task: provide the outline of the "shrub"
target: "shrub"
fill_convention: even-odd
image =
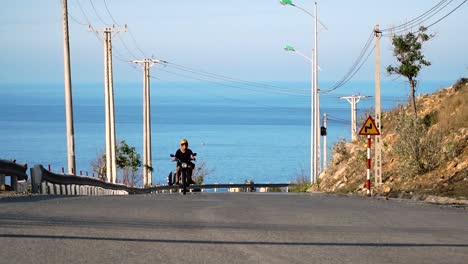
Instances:
[[[346,139],[344,138],[340,138],[339,141],[334,144],[332,148],[333,155],[336,160],[334,162],[337,164],[346,159],[349,158],[350,154],[346,146]]]
[[[307,191],[312,185],[308,180],[306,176],[298,176],[290,189],[290,192],[307,192]]]
[[[397,121],[397,128],[396,130],[399,136],[399,139],[395,145],[395,150],[402,164],[400,167],[400,173],[404,176],[414,175],[431,171],[438,167],[443,159],[442,152],[442,135],[440,132],[436,131],[429,133],[429,128],[425,125],[424,120],[414,116],[409,116],[403,113]]]
[[[199,185],[203,184],[204,181],[207,176],[215,171],[215,169],[208,168],[208,167],[205,161],[204,160],[200,160],[193,171],[193,173],[192,178],[197,185]]]
[[[467,86],[468,84],[468,78],[460,78],[453,86],[453,88],[457,91],[458,91]]]
[[[438,111],[432,111],[424,116],[422,121],[426,127],[427,128],[428,128],[437,123],[438,123],[439,119],[439,115]]]
[[[452,160],[462,154],[464,150],[465,146],[464,141],[457,140],[453,140],[446,145],[446,158],[448,161]]]

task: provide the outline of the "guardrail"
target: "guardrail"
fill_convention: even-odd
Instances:
[[[27,180],[28,176],[26,173],[27,167],[27,165],[21,165],[9,160],[0,160],[0,185],[4,185],[5,183],[5,176],[10,176],[11,178],[11,186],[14,191],[18,191],[18,180]]]
[[[35,165],[31,170],[31,178],[32,192],[35,193],[49,194],[68,195],[122,195],[133,194],[148,193],[142,188],[130,187],[120,184],[115,184],[99,180],[95,178],[83,176],[69,175],[58,174],[48,171],[41,165]]]
[[[287,183],[269,183],[253,184],[255,183],[249,184],[237,184],[231,183],[229,184],[214,184],[192,185],[188,186],[188,190],[192,192],[200,192],[201,190],[212,189],[216,192],[220,189],[226,189],[230,192],[268,192],[272,190],[277,190],[284,187],[286,192],[289,192],[289,187],[293,186],[293,184]],[[169,191],[178,191],[181,187],[174,185],[172,186],[164,185],[162,186],[158,186],[146,188],[152,193],[159,193]]]
[[[180,187],[175,185],[171,186],[168,185],[156,186],[146,188],[130,187],[120,184],[114,184],[96,179],[96,178],[72,175],[57,174],[47,170],[41,165],[35,165],[31,170],[31,184],[33,193],[65,195],[118,195],[141,194],[158,193],[179,191]],[[227,189],[232,192],[255,192],[259,187],[259,191],[268,191],[273,188],[276,190],[279,188],[286,188],[286,192],[292,184],[286,183],[268,183],[266,184],[215,184],[191,185],[188,187],[189,191],[198,192],[208,189],[214,189],[215,193],[219,189]]]

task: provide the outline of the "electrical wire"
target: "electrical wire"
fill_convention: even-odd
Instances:
[[[136,61],[138,58],[128,47],[125,42],[124,42],[120,36],[120,34],[116,34],[117,37],[128,52]]]
[[[359,60],[356,61],[361,61],[359,66],[357,68],[355,67],[351,68],[351,71],[348,73],[350,74],[345,75],[345,78],[343,79],[337,84],[325,90],[319,92],[322,93],[328,93],[337,89],[341,87],[351,80],[360,70],[368,59],[370,55],[371,55],[375,48],[375,44],[371,47],[373,48],[369,50],[367,56],[362,60],[363,57],[360,56]]]
[[[368,49],[372,42],[372,37],[374,33],[372,30],[365,44],[360,53],[350,68],[337,84],[335,84],[331,87],[322,91],[319,92],[322,93],[326,93],[335,90],[340,87],[344,85],[347,81],[349,77],[350,76],[355,72],[357,66],[358,66],[362,59],[364,55],[368,50]]]
[[[80,25],[84,25],[88,26],[90,24],[88,24],[81,22],[72,15],[71,15],[69,11],[67,12],[69,13],[67,13],[70,18],[76,23]]]
[[[467,0],[465,0],[462,2],[449,12],[428,26],[423,26],[424,29],[427,29],[433,26],[443,20],[454,12],[467,2]],[[418,23],[422,23],[427,21],[431,18],[447,7],[447,6],[453,2],[453,0],[451,0],[434,13],[428,16],[423,20],[418,22]],[[388,37],[392,37],[397,34],[400,34],[406,31],[406,29],[402,29],[404,30],[395,31],[391,31],[391,33],[389,34],[384,34],[381,36]],[[418,30],[410,33],[414,33],[413,34],[421,30]],[[445,2],[444,0],[440,3]],[[388,29],[391,30],[392,28]]]
[[[95,7],[92,1],[93,0],[89,0],[90,3],[94,12],[99,20],[105,25],[109,26],[113,26],[112,25],[105,22],[101,17]]]
[[[442,0],[437,4],[430,9],[419,16],[406,23],[394,27],[388,28],[381,30],[381,32],[392,32],[392,34],[398,34],[402,32],[406,31],[406,27],[410,26],[414,26],[415,24],[424,22],[428,20],[440,12],[448,6],[454,0]],[[335,90],[344,85],[355,76],[355,75],[362,67],[367,60],[371,53],[375,48],[375,44],[372,51],[368,53],[363,61],[364,55],[368,50],[372,41],[372,36],[374,32],[372,32],[358,57],[348,71],[340,81],[331,87],[327,89],[319,92],[322,93],[327,93]],[[436,21],[425,28],[428,28],[436,24],[451,14],[460,7],[468,0],[464,0],[461,4],[444,16]],[[383,37],[390,36],[387,34],[382,34]]]
[[[189,67],[169,62],[167,66],[176,68],[176,69],[200,75],[209,78],[230,82],[232,83],[245,85],[265,89],[269,89],[281,92],[285,92],[297,94],[302,95],[310,95],[310,92],[302,90],[298,90],[292,89],[271,85],[253,82],[235,78],[224,75],[207,72],[208,71],[199,70]]]
[[[402,28],[406,28],[410,25],[416,24],[419,23],[420,20],[424,19],[425,16],[429,14],[434,10],[440,7],[443,3],[447,2],[447,0],[443,0],[438,3],[438,4],[434,6],[430,9],[419,16],[407,22],[400,25],[389,28],[382,29],[381,32],[392,31]],[[453,0],[449,1],[451,2]]]
[[[205,82],[207,82],[218,85],[237,89],[252,91],[270,94],[284,95],[293,96],[297,96],[301,97],[304,95],[293,94],[284,92],[274,91],[262,90],[245,87],[242,87],[226,83],[210,80],[196,77],[184,74],[174,72],[159,68],[159,71],[165,72],[170,74],[175,75],[186,78],[200,81]]]
[[[143,57],[147,58],[148,56],[147,57],[144,51],[140,48],[133,34],[127,26],[127,31],[130,35],[136,48],[143,56]],[[111,13],[106,0],[103,0],[106,10],[108,14],[112,20],[114,24],[120,27],[122,27],[123,26],[118,23],[117,22],[112,14],[113,13]]]
[[[88,23],[88,25],[89,25],[93,24],[91,23],[89,18],[86,14],[79,0],[77,0],[78,5],[83,15]]]
[[[132,32],[131,30],[130,32],[130,28],[129,30],[127,26],[127,30],[133,41],[135,46],[139,52],[144,56],[142,57],[148,58],[148,57],[139,46],[137,43],[137,42]]]
[[[105,9],[106,7],[107,12],[112,20],[114,24],[120,27],[122,27],[122,25],[118,24],[112,15],[108,7],[106,0],[103,0],[103,1],[105,5]]]
[[[447,14],[438,20],[434,22],[428,26],[424,27],[426,28],[429,28],[438,23],[450,15],[454,12],[464,4],[468,1],[466,0],[463,1],[463,2]]]

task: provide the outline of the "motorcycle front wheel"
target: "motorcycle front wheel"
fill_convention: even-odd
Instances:
[[[182,177],[183,195],[186,195],[187,187],[187,178],[185,170],[182,173]]]

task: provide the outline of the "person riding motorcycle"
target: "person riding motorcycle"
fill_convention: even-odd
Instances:
[[[193,170],[195,166],[195,164],[191,162],[191,160],[195,160],[194,154],[191,149],[188,148],[188,142],[185,138],[180,141],[180,149],[177,150],[174,157],[172,159],[177,162],[176,171],[176,180],[175,184],[178,185],[181,181],[181,162],[184,162],[188,164],[187,172],[187,179],[189,184],[193,184],[195,183],[192,179]]]

